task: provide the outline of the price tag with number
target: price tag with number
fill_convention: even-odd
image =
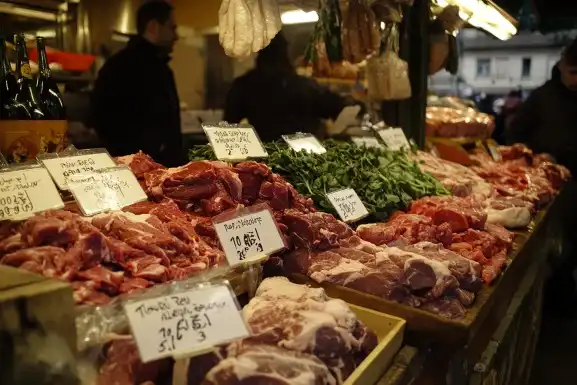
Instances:
[[[226,213],[220,215],[213,218],[214,227],[224,251],[227,259],[230,266],[234,266],[253,259],[270,255],[282,249],[286,246],[270,210],[266,204],[259,204],[234,214]]]
[[[126,313],[143,362],[147,362],[170,356],[189,355],[195,352],[201,352],[215,345],[246,337],[250,335],[230,286],[225,284],[201,286],[186,292],[172,294],[151,299],[125,303],[124,308]]]
[[[283,135],[282,137],[289,146],[295,151],[306,151],[318,154],[326,153],[326,149],[319,141],[316,137],[311,134],[303,134],[299,133],[294,135]]]
[[[356,137],[351,137],[351,139],[357,146],[362,147],[384,148],[384,146],[379,142],[377,138],[373,137],[366,137],[358,136]]]
[[[51,209],[56,209],[64,207],[63,202],[54,183],[47,170],[42,167],[32,167],[10,170],[0,172],[0,220],[18,220],[25,219],[39,212]]]
[[[257,134],[252,126],[239,126],[235,125],[225,126],[202,126],[210,142],[216,157],[220,160],[226,160],[230,161],[237,160],[243,160],[249,158],[259,158],[268,157],[268,154],[264,148]]]
[[[327,194],[327,197],[339,215],[342,221],[347,222],[353,222],[362,219],[370,214],[354,190],[349,188]]]
[[[410,145],[402,129],[400,128],[389,128],[377,131],[382,140],[384,141],[388,148],[394,151],[398,151],[404,149],[409,149]]]
[[[61,190],[68,190],[68,179],[72,176],[117,166],[106,150],[98,150],[99,152],[91,150],[90,153],[80,154],[76,154],[68,156],[61,156],[57,157],[51,156],[43,156],[38,158],[49,172],[56,183]]]
[[[96,172],[86,173],[79,175],[70,176],[68,180],[68,186],[70,190],[79,204],[84,215],[92,215],[106,211],[119,209],[132,204],[146,200],[147,197],[132,171],[127,167],[113,167],[115,168],[101,170]]]

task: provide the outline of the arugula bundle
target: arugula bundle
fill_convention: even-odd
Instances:
[[[328,140],[323,143],[327,150],[326,154],[317,154],[293,151],[283,142],[268,143],[265,145],[270,157],[262,160],[277,173],[283,176],[303,195],[310,196],[321,210],[334,213],[334,209],[326,197],[326,193],[349,187],[354,189],[373,217],[370,219],[384,220],[396,211],[406,209],[412,200],[431,195],[447,195],[448,191],[435,179],[430,175],[421,171],[416,163],[408,158],[403,152],[395,152],[384,149],[360,147],[351,143]],[[194,160],[215,158],[209,146],[201,146],[190,151],[190,158]]]

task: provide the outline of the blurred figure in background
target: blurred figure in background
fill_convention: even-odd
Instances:
[[[258,53],[255,68],[239,78],[235,79],[227,96],[224,114],[224,120],[230,123],[238,123],[245,118],[254,126],[261,140],[266,142],[280,139],[280,135],[302,132],[319,134],[322,127],[322,119],[335,119],[347,104],[344,99],[325,88],[318,85],[314,80],[298,75],[290,60],[288,50],[288,42],[280,31],[269,45]]]
[[[492,137],[498,144],[505,144],[505,132],[510,125],[521,106],[523,101],[522,96],[522,90],[511,90],[505,97],[499,113],[497,113],[495,120],[495,129],[493,132]]]
[[[172,71],[168,65],[177,35],[172,6],[165,1],[157,1],[144,3],[137,12],[137,36],[130,40],[126,48],[109,58],[99,72],[92,95],[92,123],[104,145],[113,156],[127,155],[141,150],[150,155],[157,161],[167,166],[183,165],[185,159],[182,146],[179,99]]]
[[[515,115],[510,125],[505,131],[506,144],[523,143],[537,153],[549,153],[560,163],[569,168],[573,174],[577,176],[577,40],[574,40],[564,51],[560,60],[552,71],[552,79],[537,89],[533,91]]]

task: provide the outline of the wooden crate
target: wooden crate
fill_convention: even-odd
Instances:
[[[75,310],[71,287],[65,283],[30,273],[24,270],[0,265],[0,384],[30,383],[33,378],[45,378],[48,369],[53,370],[61,384],[75,383],[76,361],[75,363],[76,341]],[[50,367],[52,351],[61,366],[57,371]],[[33,353],[41,354],[45,355],[40,359],[36,359]],[[25,380],[23,373],[32,376]]]
[[[354,305],[349,305],[351,309],[364,324],[377,335],[379,344],[357,368],[345,382],[344,385],[372,385],[377,383],[385,373],[402,345],[405,326],[406,322],[403,319],[369,309]]]
[[[547,208],[538,214],[528,231],[517,232],[508,267],[497,281],[491,286],[484,286],[478,294],[474,306],[466,310],[467,314],[463,319],[453,320],[428,312],[371,295],[338,285],[329,283],[318,284],[308,277],[298,274],[289,274],[289,279],[295,283],[306,284],[316,287],[323,287],[329,296],[342,299],[349,303],[368,308],[402,318],[407,321],[407,342],[419,346],[431,342],[441,342],[445,345],[451,345],[458,346],[469,342],[481,327],[496,302],[508,303],[531,262],[535,258],[544,258],[547,252],[546,232]]]

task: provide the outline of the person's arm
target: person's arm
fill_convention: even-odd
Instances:
[[[240,123],[242,119],[244,119],[246,114],[243,102],[242,88],[240,83],[238,79],[233,82],[233,83],[227,95],[225,105],[223,120],[229,123]]]
[[[515,114],[515,116],[510,125],[506,126],[504,135],[505,143],[509,145],[517,143],[527,143],[531,137],[535,129],[539,124],[539,106],[538,99],[539,95],[537,91],[532,94],[529,97],[518,110]]]

